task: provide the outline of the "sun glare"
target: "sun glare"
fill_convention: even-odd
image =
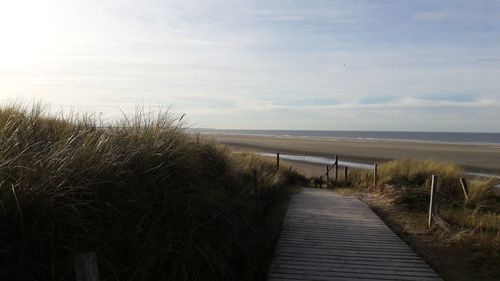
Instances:
[[[43,1],[2,1],[0,4],[0,59],[2,66],[11,68],[24,67],[36,64],[44,60],[46,56],[56,45],[57,39],[55,35],[55,31],[50,12],[53,7],[50,3]]]

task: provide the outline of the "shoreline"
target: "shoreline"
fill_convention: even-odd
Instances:
[[[342,141],[365,142],[365,141],[372,142],[392,142],[411,143],[420,144],[418,143],[429,144],[455,145],[474,146],[487,146],[496,148],[500,148],[500,143],[490,142],[473,142],[451,141],[426,140],[408,139],[386,138],[379,138],[351,137],[344,137],[312,136],[306,136],[298,135],[294,136],[290,135],[283,135],[261,134],[226,133],[199,132],[200,134],[207,135],[233,136],[250,137],[261,137],[283,139],[288,139],[286,138],[294,139],[309,140]]]
[[[364,140],[317,139],[294,137],[283,137],[244,135],[214,134],[202,134],[224,144],[235,150],[244,151],[287,154],[292,155],[331,158],[338,154],[340,160],[371,165],[377,162],[382,162],[397,159],[431,159],[455,163],[463,167],[466,172],[499,175],[500,173],[500,146],[491,146],[450,143],[409,142],[394,141]]]
[[[357,141],[355,140],[366,141],[385,141],[408,142],[443,144],[452,144],[488,146],[500,147],[500,132],[449,132],[419,131],[389,131],[343,130],[306,130],[262,129],[222,129],[200,128],[191,128],[190,132],[211,135],[254,136],[284,138],[293,138],[326,140],[331,139],[346,140]]]

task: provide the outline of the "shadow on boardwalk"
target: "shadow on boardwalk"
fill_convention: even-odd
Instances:
[[[435,272],[419,257],[395,234],[391,231],[369,207],[356,198],[340,196],[328,190],[303,188],[300,194],[294,195],[291,199],[271,268],[267,280],[441,280]]]

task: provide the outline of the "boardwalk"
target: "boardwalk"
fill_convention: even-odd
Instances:
[[[301,193],[292,197],[268,277],[268,281],[284,280],[441,280],[434,271],[379,219],[377,215],[362,202],[355,198],[339,196],[330,191],[317,189],[303,188]]]

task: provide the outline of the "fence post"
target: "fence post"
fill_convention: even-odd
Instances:
[[[347,181],[348,177],[348,166],[344,166],[344,181],[348,182]]]
[[[280,153],[277,153],[276,158],[276,166],[278,172],[280,168]]]
[[[433,212],[435,211],[435,207],[437,198],[436,199],[437,185],[437,176],[433,175],[432,174],[431,188],[430,195],[429,212],[428,223],[428,227],[431,228]]]
[[[460,179],[461,186],[466,200],[468,200],[468,187],[466,181],[462,176]]]
[[[88,252],[76,256],[74,262],[74,267],[76,275],[76,281],[99,281],[99,273],[98,269],[96,253],[94,252]]]
[[[378,165],[376,162],[374,165],[374,186],[377,186],[377,178],[378,174],[377,176],[378,170]]]
[[[336,155],[335,158],[335,184],[338,184],[338,155]]]
[[[330,166],[326,165],[326,187],[328,190],[329,186],[329,167]]]
[[[319,179],[319,188],[322,189],[323,180],[323,176],[320,176]]]

